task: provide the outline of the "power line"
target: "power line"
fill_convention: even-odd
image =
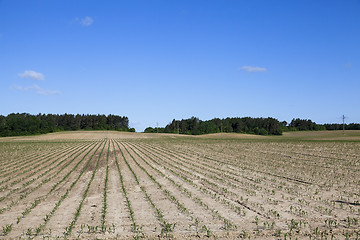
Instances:
[[[343,136],[345,133],[345,117],[346,116],[342,115],[343,123]]]

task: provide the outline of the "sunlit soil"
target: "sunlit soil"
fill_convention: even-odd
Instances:
[[[217,134],[202,136],[189,136],[92,131],[88,132],[66,132],[35,136],[0,138],[0,214],[1,238],[34,238],[131,239],[135,238],[214,239],[355,239],[360,237],[360,141],[358,132],[349,132],[348,138],[342,138],[341,132],[289,133],[275,137],[234,134]]]

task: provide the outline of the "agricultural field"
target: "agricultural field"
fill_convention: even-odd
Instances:
[[[336,132],[287,133],[282,136],[271,137],[240,134],[215,134],[199,136],[189,136],[165,134],[124,133],[109,131],[65,132],[35,136],[0,138],[0,239],[7,239],[78,239],[280,239],[360,239],[360,131]]]

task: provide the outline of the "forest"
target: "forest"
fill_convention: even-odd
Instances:
[[[106,130],[129,131],[135,131],[135,128],[129,128],[129,122],[128,118],[124,116],[110,115],[83,115],[64,114],[60,115],[56,114],[43,114],[33,115],[26,113],[13,113],[6,116],[0,115],[0,137],[13,136],[28,135],[41,134],[62,131],[87,130]]]
[[[164,127],[157,128],[149,127],[145,129],[144,133],[173,133],[193,135],[216,133],[224,132],[225,133],[246,133],[260,135],[282,135],[283,132],[290,131],[308,131],[331,130],[343,130],[343,124],[318,124],[308,119],[294,118],[289,124],[285,121],[280,122],[279,120],[270,117],[266,118],[239,117],[222,119],[216,118],[204,121],[196,117],[192,117],[187,119],[177,120],[173,119],[172,122]],[[89,130],[110,130],[135,132],[135,129],[129,127],[129,120],[126,116],[111,115],[69,114],[43,114],[33,115],[26,113],[12,113],[6,116],[0,115],[0,137],[41,134],[62,131]],[[360,130],[360,123],[351,123],[344,125],[345,130]]]
[[[146,128],[144,132],[149,133],[172,133],[196,135],[222,132],[227,133],[246,133],[260,135],[282,135],[283,132],[292,131],[308,131],[331,130],[343,130],[343,124],[318,124],[308,119],[294,118],[289,124],[285,121],[280,122],[279,120],[270,117],[266,118],[253,118],[249,117],[237,118],[228,118],[222,119],[216,118],[209,120],[203,121],[196,117],[192,117],[188,119],[177,120],[173,119],[171,123],[162,128],[156,128],[150,127]],[[349,124],[344,124],[345,130],[360,130],[360,124],[356,123]]]
[[[215,118],[211,120],[203,121],[196,117],[192,117],[188,119],[174,120],[163,128],[158,129],[149,127],[150,128],[145,129],[145,132],[157,132],[170,133],[189,134],[194,135],[214,133],[223,132],[229,133],[233,132],[238,133],[249,133],[261,135],[282,135],[282,128],[281,123],[277,119],[271,118],[253,118],[249,117],[237,118],[227,118],[223,119]]]

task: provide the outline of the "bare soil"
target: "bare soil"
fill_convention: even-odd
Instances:
[[[37,238],[96,239],[131,239],[135,238],[152,239],[297,239],[359,239],[360,233],[360,131],[335,132],[287,133],[282,136],[272,137],[237,134],[214,134],[202,136],[181,136],[174,134],[155,134],[123,133],[112,131],[80,131],[56,133],[36,136],[0,138],[0,239]]]

